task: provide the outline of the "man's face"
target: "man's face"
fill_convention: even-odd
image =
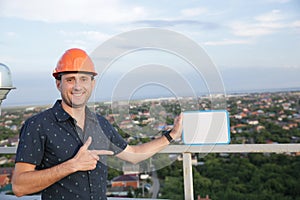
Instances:
[[[69,74],[64,74],[61,76],[61,80],[57,80],[56,83],[58,89],[61,93],[62,100],[65,105],[69,107],[74,108],[84,107],[86,104],[88,100],[91,95],[93,88],[94,90],[95,81],[92,77],[91,75],[82,73],[67,73]]]

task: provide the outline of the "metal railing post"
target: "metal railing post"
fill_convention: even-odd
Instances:
[[[192,157],[191,153],[188,153],[184,152],[183,155],[183,168],[184,186],[184,190],[185,200],[192,200],[194,199],[193,194],[194,196],[193,187],[193,181],[192,164]]]

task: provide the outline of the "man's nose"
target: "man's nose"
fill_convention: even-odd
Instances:
[[[79,79],[75,79],[74,88],[75,89],[81,89],[81,85],[82,85],[80,80]]]

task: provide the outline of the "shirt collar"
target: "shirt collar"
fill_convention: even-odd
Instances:
[[[54,114],[56,119],[58,120],[56,121],[62,122],[68,120],[69,118],[73,118],[62,108],[61,104],[62,100],[57,100],[53,107]]]
[[[54,114],[57,120],[57,121],[61,122],[66,121],[71,118],[71,119],[75,120],[62,108],[61,104],[62,100],[57,100],[53,107]],[[97,118],[96,114],[90,111],[91,110],[87,108],[89,107],[86,107],[85,112],[86,118],[95,122],[97,122]]]

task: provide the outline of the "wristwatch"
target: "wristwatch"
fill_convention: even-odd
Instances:
[[[171,129],[169,130],[164,130],[162,131],[162,135],[166,137],[169,142],[169,143],[173,143],[174,141],[175,140],[171,137],[170,132],[173,130]]]

